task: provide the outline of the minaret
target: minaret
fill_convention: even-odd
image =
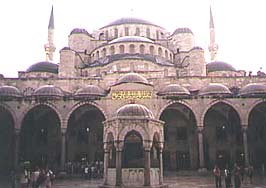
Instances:
[[[54,54],[56,47],[55,49],[54,40],[54,20],[53,9],[53,5],[52,7],[48,28],[48,44],[47,42],[44,46],[46,55],[46,61],[53,61],[53,52]]]
[[[212,63],[214,61],[216,61],[216,57],[218,49],[218,44],[215,43],[215,30],[213,18],[211,6],[210,9],[210,19],[209,23],[210,39],[209,50]]]

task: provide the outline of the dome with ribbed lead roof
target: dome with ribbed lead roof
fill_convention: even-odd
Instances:
[[[39,62],[32,65],[26,70],[27,73],[34,72],[45,72],[57,74],[58,72],[58,65],[50,62],[44,61],[43,62]]]
[[[261,83],[250,83],[252,84],[248,84],[240,89],[239,92],[239,96],[249,96],[264,95],[266,94],[266,85],[265,85]]]
[[[34,91],[32,94],[32,96],[34,96],[38,98],[55,98],[53,99],[62,98],[64,95],[64,93],[62,89],[53,85],[44,85],[42,86],[41,86],[35,90]]]
[[[144,118],[153,119],[154,117],[151,111],[146,107],[140,104],[127,104],[118,109],[116,113],[116,117],[119,118],[128,118],[133,117]]]
[[[22,95],[21,91],[17,88],[13,86],[3,85],[5,86],[0,86],[0,98],[8,99],[11,98],[9,99],[14,98],[21,98],[22,96]]]
[[[170,84],[166,86],[157,93],[157,95],[162,96],[175,97],[173,96],[180,97],[189,96],[190,94],[190,92],[185,88],[177,84]]]
[[[228,87],[224,86],[223,84],[217,83],[211,83],[207,86],[206,86],[201,89],[200,88],[199,94],[200,96],[217,95],[230,95],[232,94]]]
[[[78,99],[96,97],[101,97],[106,96],[106,91],[98,86],[94,85],[88,85],[84,87],[77,90],[74,95],[74,98]]]
[[[150,85],[147,79],[139,74],[135,73],[129,73],[119,78],[117,82],[114,84],[117,85],[124,83],[139,83],[143,84]]]

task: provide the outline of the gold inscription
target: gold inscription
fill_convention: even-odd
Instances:
[[[116,100],[125,99],[151,99],[152,97],[152,92],[150,91],[115,91],[113,92],[112,93],[112,99]]]

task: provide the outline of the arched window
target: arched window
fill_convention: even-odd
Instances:
[[[168,56],[168,52],[169,51],[165,50],[165,58],[168,59],[169,57]]]
[[[113,55],[115,54],[115,48],[116,47],[112,46],[110,48],[110,54]]]
[[[119,52],[120,54],[124,54],[125,49],[124,45],[120,45],[119,48]]]
[[[129,53],[134,54],[135,52],[135,45],[134,44],[130,44],[129,47]]]
[[[150,54],[153,55],[154,55],[154,46],[150,46]]]
[[[99,59],[99,51],[97,51],[96,54],[96,59]]]
[[[117,38],[118,36],[118,29],[116,27],[114,30],[114,37]]]
[[[156,34],[156,38],[158,41],[159,37],[159,31],[157,29]]]
[[[104,40],[104,33],[100,33],[99,38],[99,40]]]
[[[103,48],[102,51],[102,57],[105,58],[106,56],[106,48]]]
[[[158,55],[161,56],[162,56],[162,48],[160,46],[158,49]]]
[[[140,28],[137,27],[136,30],[136,36],[140,36]]]
[[[125,36],[129,36],[129,28],[127,27],[125,27]]]
[[[146,28],[146,34],[147,38],[150,38],[150,28]]]
[[[173,60],[172,55],[170,52],[170,60],[172,61]]]
[[[145,47],[142,43],[142,45],[140,45],[140,54],[144,54],[145,52]]]

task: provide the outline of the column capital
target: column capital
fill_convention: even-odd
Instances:
[[[204,129],[204,127],[202,126],[198,126],[197,128],[197,132],[200,133],[202,133]]]
[[[116,149],[116,151],[122,151],[124,147],[124,141],[120,140],[115,140],[114,143],[114,145]]]
[[[65,135],[67,131],[67,128],[61,128],[61,134]]]
[[[241,128],[242,132],[247,132],[248,128],[248,126],[244,125],[246,126],[242,126]]]
[[[152,141],[150,140],[144,140],[143,142],[143,146],[145,151],[150,151],[152,146]]]

